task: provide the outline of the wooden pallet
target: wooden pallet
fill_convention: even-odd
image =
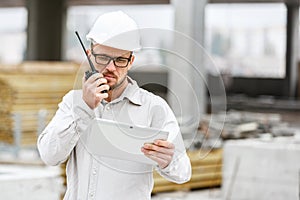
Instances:
[[[58,107],[58,103],[62,100],[62,98],[69,90],[73,89],[74,83],[80,66],[74,63],[52,62],[25,62],[16,66],[0,66],[0,87],[1,91],[0,96],[0,142],[11,144],[14,142],[13,134],[15,125],[13,118],[14,115],[21,115],[21,123],[20,127],[22,132],[21,139],[21,144],[26,146],[36,144],[38,125],[38,112],[41,110],[46,110],[48,114],[46,117],[46,124],[50,121]]]
[[[162,177],[156,172],[154,172],[154,183],[153,194],[157,193],[178,190],[188,190],[200,188],[217,187],[221,185],[222,178],[221,174],[222,174],[222,149],[215,149],[210,151],[206,150],[199,150],[187,153],[191,161],[192,169],[192,176],[190,181],[186,183],[182,184],[176,184],[166,180]]]

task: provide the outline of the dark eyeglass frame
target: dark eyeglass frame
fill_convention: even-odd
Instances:
[[[118,57],[111,57],[105,54],[96,54],[93,52],[93,48],[91,46],[91,54],[94,56],[95,60],[96,63],[103,66],[107,66],[111,61],[112,59],[114,64],[114,65],[119,68],[126,68],[131,60],[133,54],[132,50],[129,57],[128,58],[120,56]],[[97,60],[97,56],[104,56],[108,58],[109,58],[107,63],[106,64],[98,63]],[[122,59],[127,60],[127,62],[125,66],[120,66],[116,64],[116,62],[118,59]]]

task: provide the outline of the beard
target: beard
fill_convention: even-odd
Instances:
[[[114,77],[118,82],[111,86],[110,85],[110,90],[111,90],[115,89],[119,87],[123,84],[127,77],[127,74],[124,75],[120,81],[119,82],[117,78],[114,74],[110,73],[103,73],[103,76],[108,75]]]

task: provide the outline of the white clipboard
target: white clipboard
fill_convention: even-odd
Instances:
[[[124,160],[132,161],[152,165],[158,164],[144,155],[141,151],[142,146],[146,143],[153,143],[155,139],[160,139],[167,140],[168,136],[168,132],[152,128],[124,123],[108,120],[97,118],[92,121],[87,133],[81,135],[81,138],[86,145],[90,153],[97,156],[101,156]]]

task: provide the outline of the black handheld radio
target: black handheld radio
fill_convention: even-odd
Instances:
[[[95,68],[87,53],[87,52],[79,35],[77,31],[75,31],[75,33],[81,45],[86,56],[90,66],[91,70],[92,71],[86,71],[85,74],[85,78],[86,80],[91,76],[96,73],[99,73]],[[109,92],[106,90],[104,90],[100,93],[105,93]],[[103,85],[104,84],[100,84],[99,86]]]

